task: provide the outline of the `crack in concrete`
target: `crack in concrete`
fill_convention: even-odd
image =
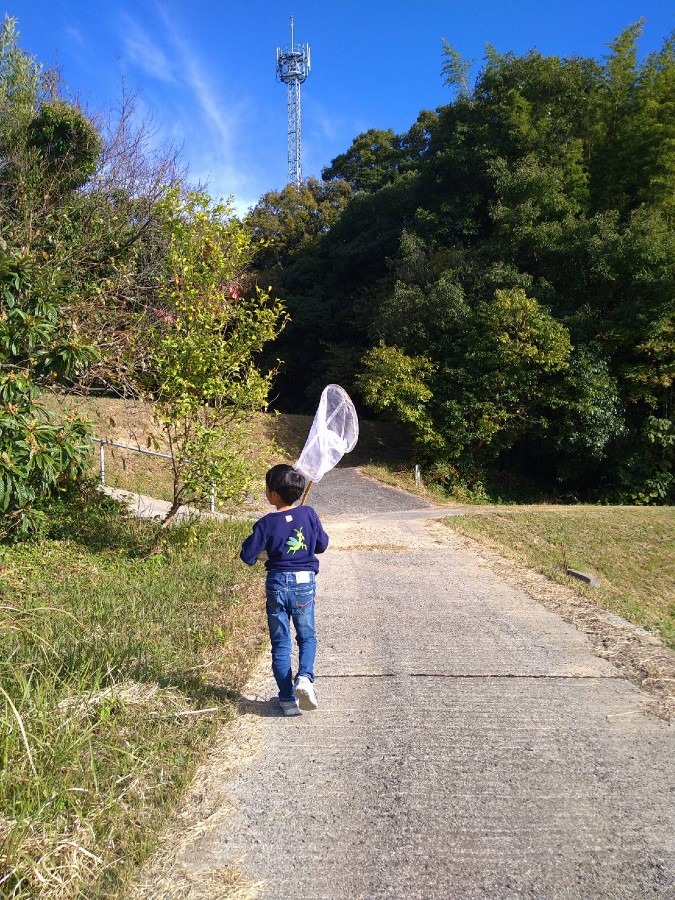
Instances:
[[[417,678],[470,679],[520,679],[581,680],[626,680],[619,674],[596,675],[584,674],[545,673],[536,674],[522,673],[440,673],[418,672],[380,672],[378,673],[343,673],[321,674],[321,680],[330,679],[408,677]]]

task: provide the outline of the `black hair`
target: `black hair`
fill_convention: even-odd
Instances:
[[[266,474],[266,483],[268,490],[276,492],[285,503],[290,505],[296,502],[302,495],[305,489],[305,477],[291,466],[286,464],[278,464],[269,469]]]

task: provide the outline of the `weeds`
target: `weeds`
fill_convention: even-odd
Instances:
[[[147,551],[156,539],[157,525],[129,519],[104,498],[85,492],[75,509],[64,504],[48,541],[0,550],[0,718],[0,896],[10,898],[116,897],[132,869],[153,849],[155,832],[190,777],[214,729],[232,714],[232,701],[259,653],[265,623],[252,576],[236,557],[246,527],[235,523],[185,526],[166,534],[166,553],[148,558]]]

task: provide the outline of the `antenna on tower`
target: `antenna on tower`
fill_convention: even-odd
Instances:
[[[286,84],[288,88],[288,182],[299,188],[302,178],[301,106],[300,85],[305,81],[310,71],[310,45],[294,45],[294,15],[290,19],[291,40],[289,48],[276,48],[276,75],[278,80]]]

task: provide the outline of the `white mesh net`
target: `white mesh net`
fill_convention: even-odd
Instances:
[[[350,452],[356,444],[359,430],[357,414],[350,398],[343,388],[331,383],[323,390],[319,403],[306,443],[294,468],[303,474],[308,481],[317,482],[332,468],[337,464],[344,454]]]

